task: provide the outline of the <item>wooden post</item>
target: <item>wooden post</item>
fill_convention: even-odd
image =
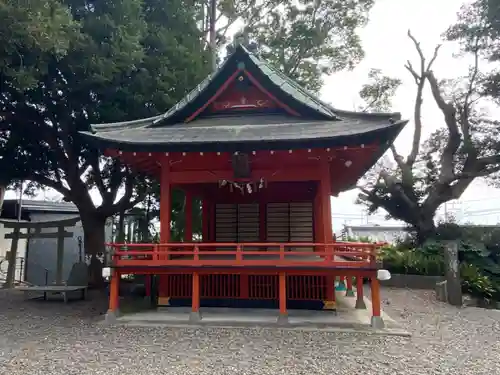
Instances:
[[[279,275],[279,312],[278,323],[281,324],[285,324],[288,322],[287,309],[287,300],[286,277],[286,273],[284,272],[280,272]]]
[[[171,236],[171,189],[169,172],[169,160],[166,156],[162,161],[160,188],[160,245],[158,249],[160,253],[159,258],[165,260],[170,259],[170,255],[160,254],[166,250],[165,246],[162,247],[161,244],[166,244],[170,242]],[[161,304],[168,303],[170,296],[165,294],[168,288],[169,275],[158,275],[158,303]]]
[[[185,206],[184,211],[185,219],[184,238],[184,242],[190,243],[193,239],[193,219],[192,215],[193,211],[193,197],[190,191],[185,191]]]
[[[267,229],[266,225],[267,213],[267,205],[268,204],[260,202],[262,203],[259,203],[259,241],[261,242],[265,242],[267,237]],[[263,251],[266,250],[261,248],[261,249],[258,249]]]
[[[314,241],[317,243],[324,241],[323,225],[323,220],[321,191],[320,186],[321,182],[319,182],[314,201],[314,218],[313,216],[314,223]],[[319,248],[319,247],[314,250],[317,251],[324,251],[323,247]]]
[[[198,272],[194,272],[192,278],[192,310],[190,316],[190,321],[195,322],[200,320],[201,319],[199,311],[200,305],[200,279],[199,274]]]
[[[240,299],[249,299],[249,275],[247,274],[240,274]]]
[[[202,241],[204,242],[208,242],[211,240],[209,239],[210,233],[210,208],[209,203],[206,199],[202,199]]]
[[[446,286],[448,303],[455,306],[462,306],[462,293],[460,275],[458,252],[458,245],[456,241],[446,241],[444,246],[444,250],[446,271]]]
[[[106,321],[111,323],[115,322],[119,312],[119,294],[120,274],[117,269],[113,269],[110,281],[109,292],[109,306],[108,311],[106,315]]]
[[[333,274],[331,275],[326,276],[326,299],[323,303],[323,309],[326,310],[336,310],[335,285],[334,287],[335,281],[335,277]]]
[[[62,285],[63,283],[63,275],[64,253],[64,227],[59,225],[58,230],[57,245],[56,276],[56,285]]]
[[[358,309],[366,309],[366,305],[364,301],[364,292],[363,281],[363,277],[362,277],[358,275],[356,279],[356,290],[357,288],[356,295],[357,299],[356,300],[355,308]]]
[[[322,226],[323,242],[328,245],[333,243],[332,213],[331,212],[331,185],[329,164],[327,162],[323,162],[321,170],[320,192],[322,219]],[[330,246],[326,246],[326,250],[330,253],[334,249]],[[327,256],[327,260],[331,261],[334,258],[331,256]]]
[[[15,274],[18,243],[20,234],[20,227],[14,227],[13,230],[13,234],[11,240],[11,246],[8,259],[8,263],[7,274],[5,283],[3,287],[6,288],[12,288],[14,285]]]
[[[209,222],[211,223],[209,226],[209,238],[210,242],[215,242],[216,240],[216,227],[215,216],[216,206],[214,202],[210,202],[209,207],[209,218],[210,216]]]
[[[169,168],[168,159],[164,159],[162,163],[161,180],[160,191],[161,189],[160,198],[160,243],[166,243],[170,242],[171,232],[170,234],[171,214],[171,191],[169,175]]]
[[[381,316],[381,307],[380,286],[379,281],[374,274],[371,278],[371,287],[372,307],[372,311],[371,326],[374,328],[384,328],[384,324],[383,320]]]
[[[144,275],[145,293],[146,298],[147,297],[151,297],[152,285],[152,276],[148,274],[146,275]]]
[[[346,277],[346,297],[354,297],[355,295],[353,290],[353,286],[352,277],[353,276],[349,275],[347,276]]]

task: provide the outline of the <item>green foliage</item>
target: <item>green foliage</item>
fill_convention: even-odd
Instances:
[[[346,240],[347,242],[351,242],[368,243],[374,243],[370,237],[369,236],[365,236],[355,237],[348,236]]]
[[[500,45],[499,41],[500,33],[500,0],[477,0],[464,4],[459,12],[457,22],[446,31],[445,36],[447,40],[460,42],[463,51],[487,60],[489,64],[481,69],[479,91],[481,95],[485,96],[500,105]],[[491,156],[500,154],[499,135],[499,123],[492,115],[488,124],[478,124],[483,128],[481,132],[487,136],[478,140],[485,145],[480,150]],[[498,186],[500,179],[499,172],[500,168],[497,155],[496,162],[490,168],[493,172],[487,179]]]
[[[34,86],[40,77],[48,71],[48,61],[42,58],[43,54],[49,52],[57,59],[64,57],[69,49],[70,42],[77,34],[78,24],[72,17],[69,11],[59,0],[34,0],[30,1],[18,0],[3,0],[0,4],[0,35],[0,72],[8,78],[8,82],[14,87],[20,90]]]
[[[392,99],[402,82],[400,79],[386,76],[383,75],[381,69],[371,69],[368,76],[368,82],[363,85],[359,93],[360,97],[364,100],[365,104],[363,111],[386,112],[390,111],[392,107]]]
[[[302,0],[296,3],[283,1],[271,2],[258,12],[251,12],[241,18],[244,23],[244,34],[248,36],[250,41],[256,42],[260,55],[284,73],[307,89],[318,92],[322,85],[322,76],[346,69],[352,69],[364,56],[360,39],[357,33],[358,29],[367,22],[369,11],[373,5],[373,0]]]
[[[500,300],[500,228],[476,227],[472,226],[460,227],[453,223],[440,223],[436,230],[438,239],[429,241],[418,247],[405,247],[409,243],[392,246],[385,246],[380,250],[379,257],[383,261],[384,267],[394,273],[443,276],[445,270],[443,254],[443,240],[454,240],[459,242],[459,257],[462,282],[464,291],[474,296],[487,300]]]
[[[464,291],[471,294],[471,295],[489,300],[493,299],[500,300],[500,284],[495,284],[491,279],[491,278],[485,275],[478,266],[466,263],[461,263],[460,272],[462,280],[462,286]]]
[[[208,71],[200,33],[192,21],[195,10],[191,2],[180,0],[133,0],[88,2],[80,0],[52,0],[49,4],[57,5],[50,17],[41,10],[32,18],[28,10],[24,11],[25,20],[19,17],[14,6],[0,8],[7,13],[0,28],[12,29],[20,19],[27,30],[35,30],[63,44],[51,47],[45,39],[37,43],[33,43],[33,32],[15,34],[24,41],[16,40],[15,46],[28,46],[19,51],[24,62],[37,61],[36,75],[32,76],[31,84],[20,87],[18,76],[14,74],[2,74],[0,78],[2,113],[9,114],[1,119],[0,140],[2,163],[13,166],[16,178],[25,178],[55,189],[79,208],[85,231],[89,221],[104,223],[105,218],[129,208],[140,202],[152,187],[152,181],[135,173],[115,159],[102,159],[99,151],[82,142],[77,132],[88,129],[91,122],[112,122],[135,119],[157,114],[167,110],[205,77]],[[10,67],[16,67],[9,49],[0,49],[0,60]],[[89,188],[94,188],[101,195],[102,205],[95,207],[89,193]],[[0,33],[0,45],[7,46],[12,42],[8,33]],[[67,22],[62,25],[63,13]],[[125,192],[120,198],[118,191]]]
[[[383,248],[380,253],[380,257],[383,262],[383,266],[391,272],[401,274],[425,275],[432,276],[440,276],[444,275],[444,263],[443,256],[438,254],[433,254],[433,249],[428,254],[419,249],[401,250],[396,249],[395,247],[388,246]]]

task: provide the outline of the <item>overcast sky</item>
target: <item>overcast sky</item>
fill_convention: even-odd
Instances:
[[[358,92],[362,84],[366,81],[370,68],[378,68],[388,75],[402,79],[403,83],[393,101],[395,111],[401,112],[403,117],[411,120],[414,105],[415,85],[413,79],[404,68],[405,60],[412,59],[415,63],[419,60],[413,45],[406,35],[409,28],[419,41],[426,55],[431,55],[436,45],[442,42],[441,35],[446,28],[455,21],[457,12],[464,1],[458,0],[376,0],[370,15],[370,22],[361,32],[366,57],[352,72],[342,72],[326,78],[324,87],[321,92],[321,98],[338,108],[351,110],[360,104]],[[466,191],[461,199],[467,203],[451,203],[447,209],[453,211],[464,221],[492,224],[500,221],[500,191],[489,187],[478,181]],[[337,233],[344,223],[360,224],[369,222],[381,224],[385,222],[382,214],[367,218],[363,213],[363,207],[353,204],[357,193],[351,191],[342,194],[337,198],[332,199],[333,204],[334,228]],[[445,44],[441,50],[439,57],[434,66],[434,70],[438,78],[453,78],[466,73],[468,64],[467,59],[458,60],[452,56],[459,51],[456,45]],[[424,137],[437,128],[444,125],[441,114],[435,105],[429,91],[425,92],[423,109]],[[413,129],[412,121],[396,141],[397,149],[407,152]],[[53,193],[44,193],[39,198],[55,197]],[[15,198],[15,193],[9,191],[6,198]]]

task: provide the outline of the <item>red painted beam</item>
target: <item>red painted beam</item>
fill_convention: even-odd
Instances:
[[[149,274],[166,275],[171,274],[178,275],[182,274],[189,275],[196,271],[200,275],[225,274],[256,275],[279,275],[283,270],[287,275],[308,276],[329,276],[333,271],[337,275],[362,277],[363,278],[376,277],[377,273],[377,269],[349,269],[343,268],[333,269],[317,268],[309,267],[305,269],[301,267],[275,267],[271,268],[253,267],[239,267],[236,269],[232,267],[143,267],[119,267],[120,274]]]
[[[269,182],[276,181],[312,181],[319,180],[321,176],[319,170],[308,168],[294,168],[296,169],[282,170],[256,170],[252,171],[252,179],[239,179],[240,182],[255,182],[261,178],[262,178]],[[208,171],[174,171],[170,172],[170,179],[171,183],[178,184],[211,183],[217,183],[221,180],[226,180],[235,181],[233,171],[227,170],[218,170]]]

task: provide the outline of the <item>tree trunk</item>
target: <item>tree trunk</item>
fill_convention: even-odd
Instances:
[[[1,213],[4,201],[4,199],[7,188],[5,185],[0,185],[0,213]]]
[[[428,240],[435,236],[436,228],[434,221],[434,215],[424,215],[414,227],[416,233],[416,237],[417,245],[422,245]]]
[[[100,215],[89,213],[82,213],[80,210],[84,235],[84,243],[85,255],[90,256],[89,275],[89,285],[102,288],[103,284],[102,269],[103,265],[99,257],[104,256],[105,250],[105,230],[106,218]]]

